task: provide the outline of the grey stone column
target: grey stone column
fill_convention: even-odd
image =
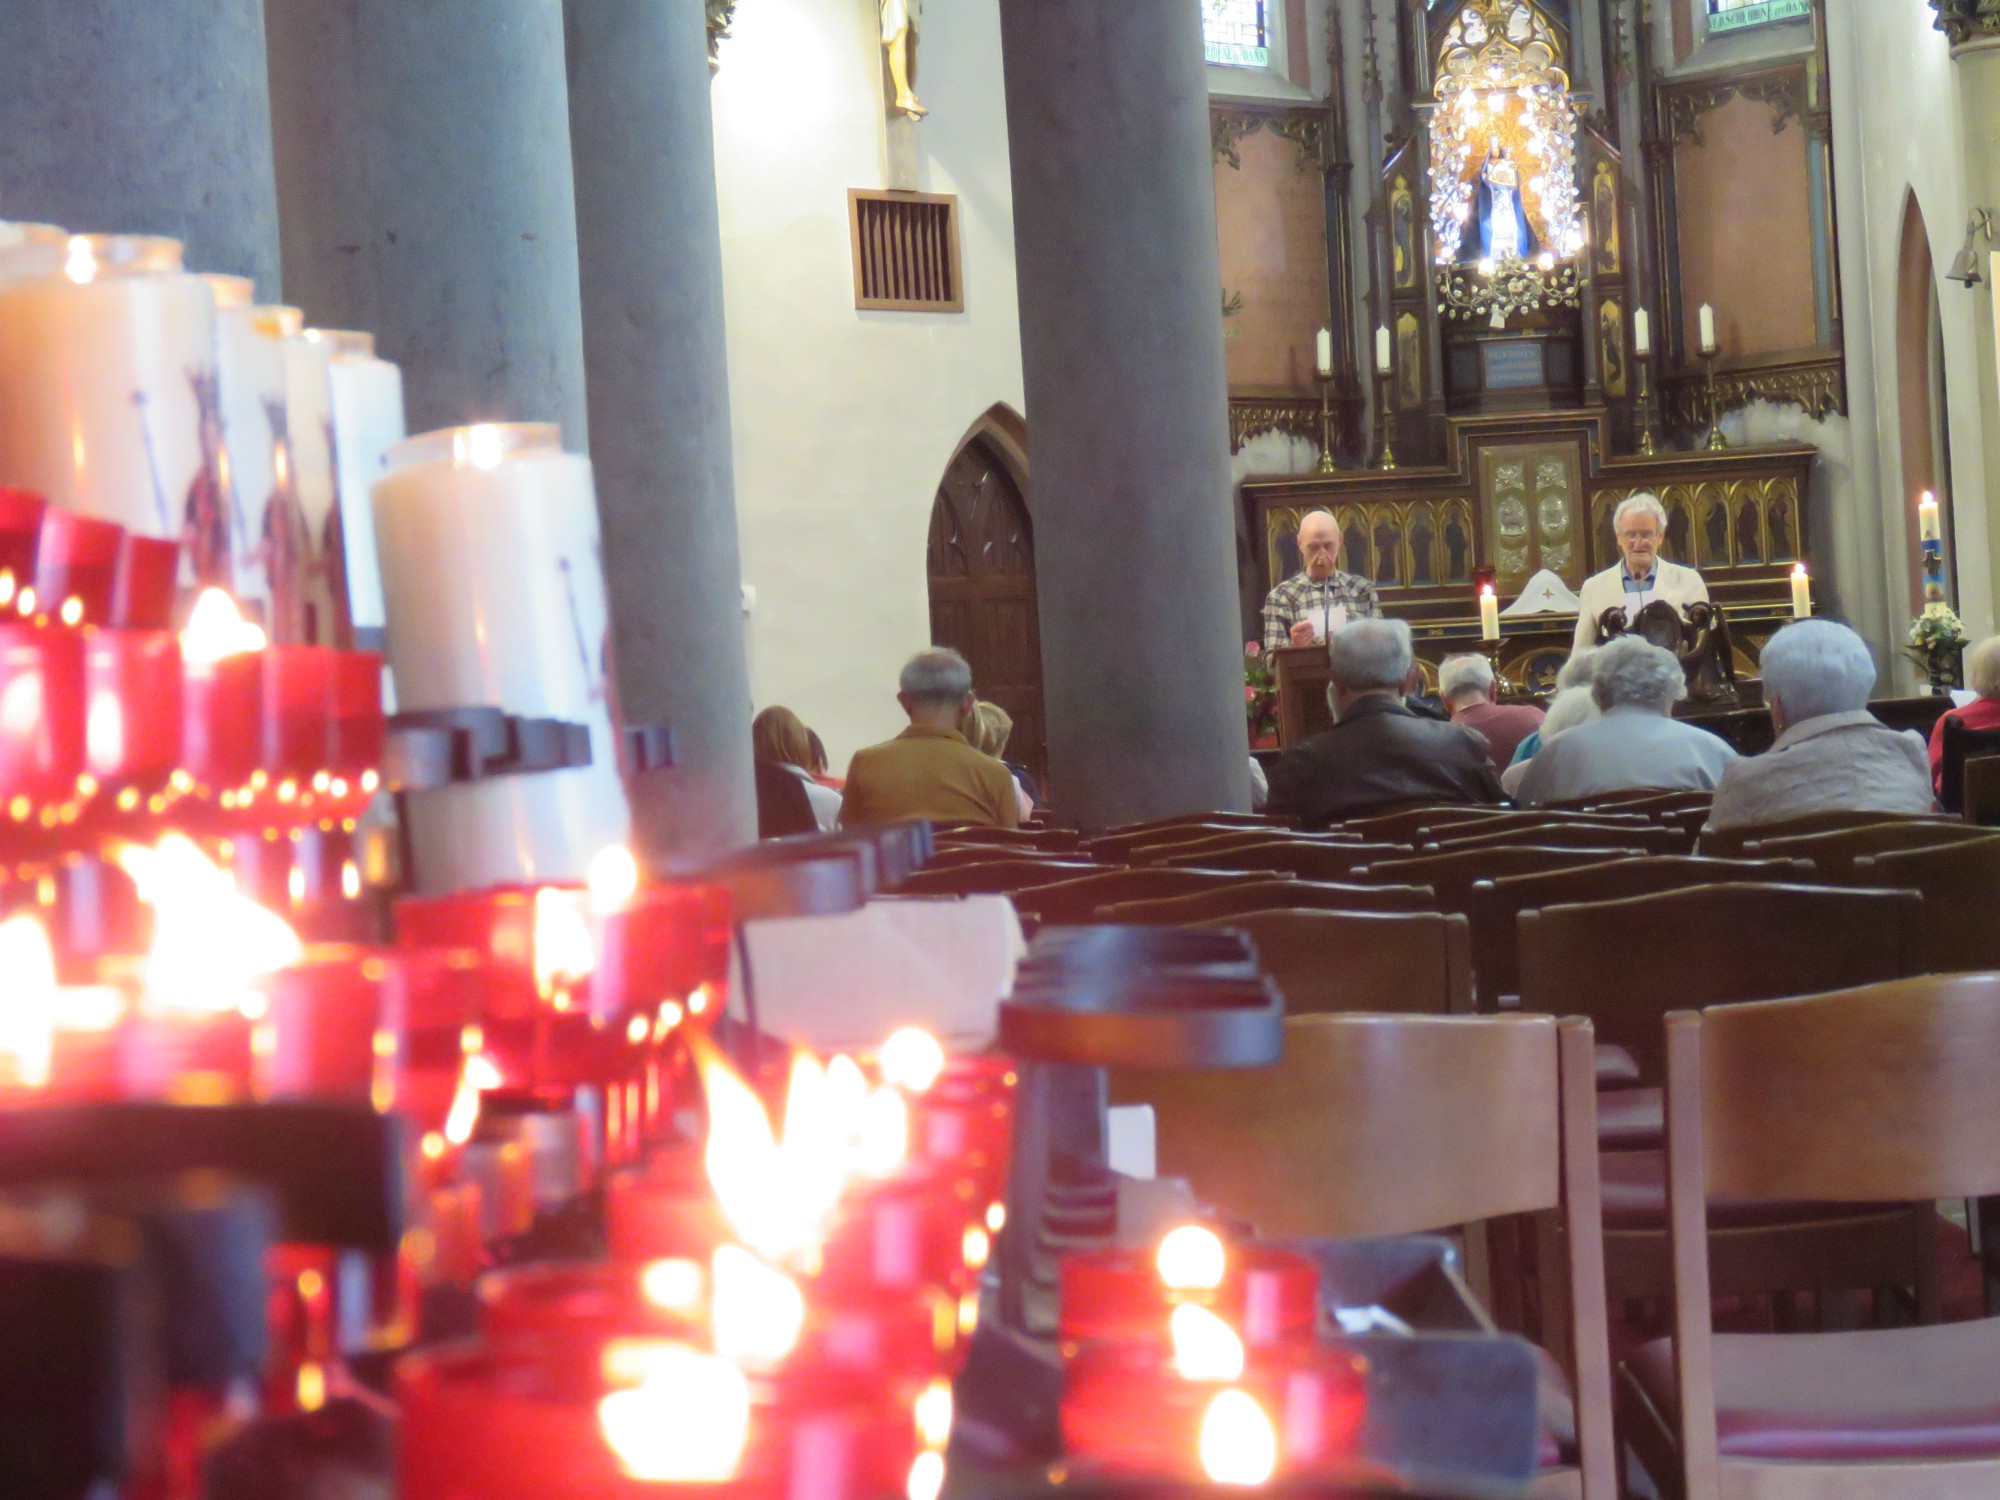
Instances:
[[[0,213],[9,219],[54,222],[75,231],[166,234],[184,241],[189,268],[252,276],[266,298],[279,295],[279,256],[263,28],[260,0],[28,0],[0,6]]]
[[[622,703],[629,721],[664,721],[673,727],[677,765],[639,777],[632,787],[634,826],[641,849],[654,859],[726,848],[756,837],[749,729],[750,711],[734,496],[722,275],[704,13],[700,0],[567,0],[567,52],[591,427]]]
[[[585,442],[585,400],[575,221],[564,72],[561,0],[266,0],[273,125],[287,295],[317,324],[373,330],[384,356],[403,365],[410,429],[419,431],[476,420],[559,421],[568,447]]]
[[[1202,33],[1195,0],[1002,0],[1001,14],[1050,765],[1050,789],[1057,811],[1087,829],[1189,811],[1248,807],[1247,748],[1238,629],[1219,269]]]

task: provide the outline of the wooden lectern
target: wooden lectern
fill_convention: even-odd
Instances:
[[[1325,643],[1282,647],[1273,653],[1274,673],[1278,695],[1278,734],[1280,748],[1287,749],[1332,726],[1334,719],[1327,695],[1330,682],[1330,661]]]

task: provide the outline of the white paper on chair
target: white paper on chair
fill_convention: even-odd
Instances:
[[[1500,612],[1503,618],[1512,618],[1545,615],[1577,615],[1581,608],[1581,600],[1556,573],[1544,567],[1531,577],[1513,602]]]
[[[871,1048],[900,1026],[919,1024],[957,1048],[978,1047],[990,1042],[997,1028],[997,1004],[1009,991],[1026,944],[1012,903],[1002,896],[973,896],[958,900],[881,900],[852,913],[752,921],[743,926],[759,1026],[769,1034],[825,1050]]]

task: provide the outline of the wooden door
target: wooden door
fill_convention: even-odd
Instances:
[[[955,456],[937,492],[927,546],[932,641],[959,651],[971,664],[977,696],[1004,707],[1015,723],[1005,758],[1028,766],[1041,781],[1046,779],[1046,750],[1039,635],[1031,525],[1022,489],[983,437],[974,437]]]

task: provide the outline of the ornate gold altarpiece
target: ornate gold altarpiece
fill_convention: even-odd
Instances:
[[[1511,602],[1534,572],[1547,567],[1575,591],[1586,577],[1618,560],[1610,518],[1619,501],[1644,490],[1659,495],[1669,515],[1667,558],[1697,567],[1730,621],[1741,672],[1754,677],[1761,643],[1791,617],[1789,577],[1794,563],[1814,551],[1805,504],[1814,449],[1800,445],[1610,457],[1607,415],[1599,410],[1454,418],[1449,424],[1448,465],[1392,471],[1362,470],[1247,479],[1240,490],[1261,591],[1299,570],[1295,534],[1300,517],[1315,507],[1330,510],[1344,535],[1341,567],[1376,583],[1386,613],[1411,622],[1422,659],[1431,665],[1453,652],[1480,649],[1475,581],[1478,570],[1491,567],[1502,603]],[[1570,649],[1574,615],[1503,620],[1498,662],[1508,680],[1544,690]]]

